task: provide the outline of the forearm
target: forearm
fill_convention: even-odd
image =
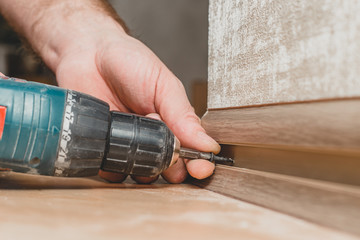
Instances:
[[[1,13],[9,22],[14,27],[17,32],[25,38],[33,49],[45,62],[54,72],[59,61],[64,56],[70,51],[80,51],[91,46],[88,44],[96,44],[95,38],[100,40],[108,35],[114,35],[115,32],[124,33],[125,29],[124,25],[113,9],[107,3],[102,0],[37,0],[0,0],[0,9]]]

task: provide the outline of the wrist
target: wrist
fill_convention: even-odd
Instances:
[[[70,11],[65,9],[69,7],[67,3],[60,6],[53,6],[51,10],[47,11],[47,17],[33,26],[34,32],[37,33],[34,37],[30,37],[31,44],[36,52],[39,54],[52,71],[56,72],[57,67],[63,58],[70,54],[74,54],[86,51],[95,50],[98,44],[99,44],[105,39],[109,41],[116,36],[125,36],[126,33],[124,29],[114,17],[99,9],[87,8],[82,9],[83,6],[76,4],[77,1],[72,1],[71,5],[72,9]]]
[[[90,48],[95,45],[108,34],[113,36],[117,33],[121,35],[125,35],[124,25],[113,9],[104,0],[79,0],[75,1],[71,0],[35,0],[31,1],[25,0],[17,0],[10,4],[9,1],[0,1],[0,13],[4,16],[20,35],[25,37],[35,52],[42,57],[45,63],[55,72],[61,58],[70,51],[78,51],[82,49]]]

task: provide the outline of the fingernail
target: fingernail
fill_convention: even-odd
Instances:
[[[200,138],[205,142],[207,142],[216,153],[220,151],[220,147],[218,143],[204,132],[200,131],[197,134],[199,138]]]

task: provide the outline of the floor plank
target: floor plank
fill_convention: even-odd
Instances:
[[[62,239],[66,238],[79,239],[210,239],[356,239],[354,237],[263,208],[190,185],[172,185],[161,183],[150,185],[139,185],[129,182],[121,184],[110,184],[102,182],[97,179],[69,179],[33,176],[8,172],[0,172],[0,225],[1,239]]]
[[[360,188],[342,184],[338,184],[315,180],[253,170],[235,167],[221,166],[217,166],[215,173],[211,178],[201,181],[194,179],[193,183],[206,189],[213,191],[245,201],[307,220],[326,226],[355,234],[360,236]]]

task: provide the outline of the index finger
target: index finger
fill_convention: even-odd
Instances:
[[[201,126],[199,117],[195,113],[188,99],[183,84],[163,65],[164,70],[162,71],[157,83],[155,103],[156,108],[162,119],[179,139],[182,145],[183,146],[196,149],[201,151],[218,153],[220,151],[220,147],[217,142],[207,135],[203,127]]]

